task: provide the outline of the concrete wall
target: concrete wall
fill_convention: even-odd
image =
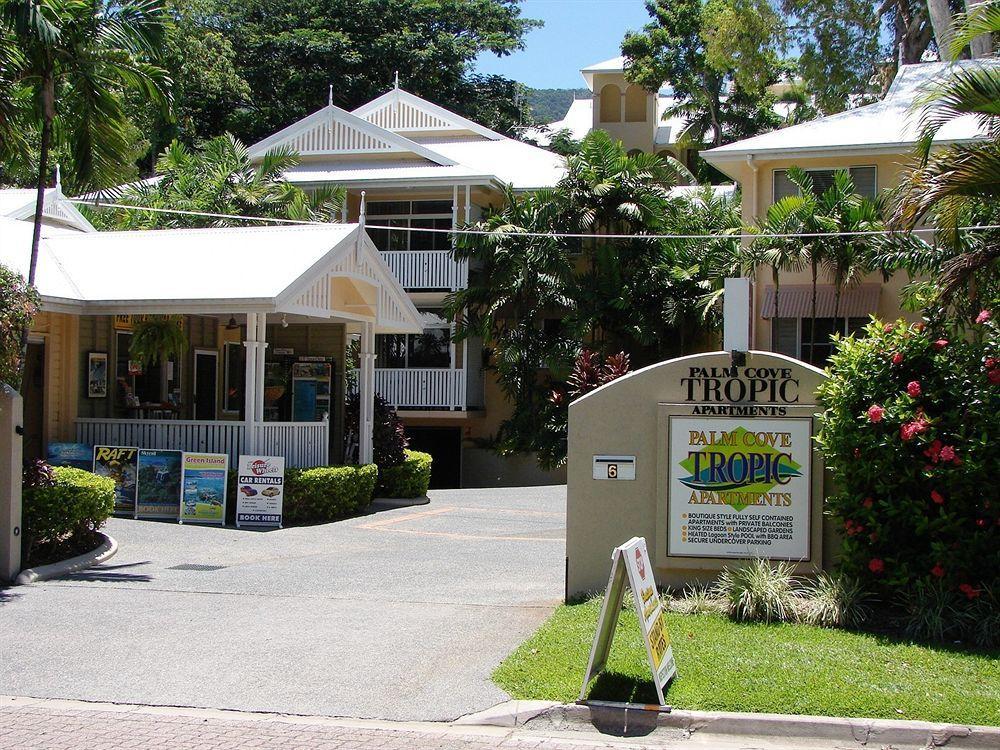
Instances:
[[[710,581],[725,565],[738,565],[741,560],[667,555],[669,440],[667,431],[669,415],[691,415],[703,410],[706,402],[693,398],[682,379],[690,376],[690,367],[730,368],[730,354],[719,352],[676,359],[650,366],[600,388],[570,405],[567,522],[568,594],[601,590],[607,582],[611,550],[634,536],[645,537],[660,583],[671,586]],[[749,352],[746,368],[773,368],[789,372],[787,395],[796,394],[792,403],[764,394],[753,400],[733,402],[722,399],[711,404],[716,416],[735,409],[750,409],[762,416],[811,418],[816,411],[813,394],[824,376],[820,370],[783,356],[765,352]],[[825,478],[819,452],[814,450],[811,468],[811,503],[808,526],[808,557],[797,562],[799,573],[813,572],[824,563],[822,511]],[[609,481],[593,479],[593,457],[597,455],[636,456],[634,481]],[[741,368],[736,379],[746,379],[747,369]],[[755,417],[740,417],[741,421],[752,423]]]
[[[566,466],[550,471],[545,471],[540,467],[534,455],[499,456],[492,449],[468,447],[463,449],[462,487],[499,487],[542,486],[566,483]]]

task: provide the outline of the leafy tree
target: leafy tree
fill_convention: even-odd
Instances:
[[[958,228],[969,224],[994,225],[1000,217],[996,199],[1000,196],[1000,71],[996,66],[983,64],[954,70],[928,94],[922,119],[922,132],[914,164],[902,178],[895,202],[892,220],[894,226],[910,230],[926,217],[932,217],[938,229],[937,240],[941,248],[935,250],[919,239],[907,238],[907,248],[895,247],[895,258],[910,270],[935,272],[937,284],[932,296],[936,303],[946,306],[953,304],[963,310],[996,300],[1000,291],[1000,233],[995,230],[964,232]],[[935,147],[936,134],[945,124],[957,118],[972,115],[986,127],[987,138],[975,142]],[[970,38],[987,31],[1000,32],[1000,16],[994,4],[977,14],[975,23],[957,31],[956,44],[964,44]]]
[[[779,68],[775,47],[781,43],[784,25],[767,0],[647,0],[646,7],[653,20],[641,33],[628,33],[622,44],[622,51],[628,59],[627,77],[654,92],[666,81],[679,101],[665,116],[684,115],[689,120],[683,135],[691,140],[719,145],[777,127],[781,121],[772,110],[773,99],[765,87],[776,82]]]
[[[5,44],[12,42],[18,47],[15,55],[5,54],[5,73],[13,79],[16,100],[24,107],[23,120],[35,124],[39,130],[36,210],[27,283],[34,286],[40,237],[44,192],[49,176],[49,150],[55,138],[69,146],[73,169],[80,185],[119,172],[130,153],[129,120],[124,107],[122,92],[133,89],[148,99],[166,105],[164,90],[169,81],[165,71],[149,61],[158,55],[164,20],[161,6],[154,0],[126,0],[117,4],[83,0],[52,0],[43,3],[32,0],[5,0],[0,8]],[[27,345],[27,327],[22,331],[22,351]]]
[[[530,120],[522,90],[499,76],[474,76],[471,65],[480,53],[488,52],[503,56],[522,48],[524,35],[538,23],[521,17],[518,0],[212,0],[203,22],[216,27],[232,46],[236,68],[253,93],[248,105],[233,112],[225,127],[249,142],[271,133],[327,103],[329,85],[333,86],[334,104],[350,109],[383,93],[390,88],[397,70],[406,89],[495,128],[503,129]],[[514,104],[515,93],[522,103]]]
[[[210,140],[196,151],[177,141],[164,150],[157,162],[157,177],[126,186],[120,191],[105,191],[111,202],[143,207],[135,209],[88,210],[98,228],[122,230],[238,225],[244,223],[237,219],[145,211],[141,208],[168,209],[193,212],[331,222],[338,221],[345,194],[342,188],[328,188],[307,193],[284,179],[284,173],[299,163],[298,155],[285,146],[268,151],[256,165],[252,162],[246,147],[233,136],[228,134]]]
[[[590,98],[591,94],[590,90],[586,88],[568,89],[540,89],[530,88],[526,91],[533,122],[540,124],[547,124],[561,119],[570,107],[575,98]]]
[[[38,310],[39,298],[35,289],[27,284],[22,276],[0,264],[0,383],[6,383],[16,388],[20,388],[23,358],[21,340],[23,331],[30,328],[33,319]]]

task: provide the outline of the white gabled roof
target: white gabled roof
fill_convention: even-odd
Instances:
[[[623,72],[625,68],[625,56],[619,56],[587,66],[580,71],[588,87],[593,91],[594,86],[593,81],[594,75],[598,73],[608,73]]]
[[[563,119],[547,124],[544,130],[536,129],[529,129],[528,134],[539,143],[546,145],[550,142],[551,135],[566,128],[575,140],[580,140],[593,129],[593,98],[574,99]],[[676,99],[671,96],[659,94],[656,101],[657,124],[654,140],[655,145],[665,147],[675,144],[687,123],[687,119],[683,117],[674,117],[663,119],[665,111],[676,104]]]
[[[377,98],[353,110],[352,114],[387,130],[398,133],[416,133],[431,134],[435,133],[468,134],[477,135],[490,140],[501,140],[504,136],[481,125],[397,87]]]
[[[419,315],[367,236],[359,238],[358,224],[327,224],[274,227],[253,227],[78,233],[46,232],[39,249],[36,286],[48,306],[66,305],[82,313],[100,314],[114,311],[200,313],[231,313],[250,309],[268,312],[294,312],[320,317],[352,317],[337,307],[331,291],[333,279],[360,279],[378,291],[379,303],[376,324],[382,330],[422,330]],[[26,276],[30,256],[31,224],[0,218],[0,262]]]
[[[882,101],[725,145],[700,153],[710,162],[723,162],[757,154],[795,154],[831,152],[873,152],[896,153],[912,148],[918,138],[920,127],[920,111],[913,105],[953,68],[1000,64],[997,60],[979,59],[952,63],[926,63],[905,65],[900,68],[886,96]],[[939,132],[935,140],[940,143],[971,141],[984,137],[985,131],[973,116],[966,116],[947,123]]]
[[[303,156],[321,155],[394,154],[412,154],[437,164],[448,165],[453,163],[440,155],[403,136],[375,125],[345,110],[330,104],[249,147],[250,157],[261,157],[266,151],[279,146],[288,146]]]
[[[562,156],[523,142],[504,137],[500,140],[490,141],[466,139],[433,142],[433,148],[476,173],[492,175],[498,181],[509,184],[516,190],[522,190],[552,187],[565,175],[565,160]]]
[[[43,225],[56,226],[82,232],[92,232],[96,231],[92,225],[74,205],[68,201],[58,187],[45,189],[43,204]],[[0,194],[0,216],[23,221],[32,221],[35,213],[37,192],[33,189],[1,189]]]

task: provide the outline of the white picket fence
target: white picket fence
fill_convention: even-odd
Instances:
[[[145,420],[88,419],[76,419],[76,441],[84,444],[128,446],[142,448],[228,454],[231,466],[235,467],[239,454],[247,452],[246,425],[240,421]],[[252,426],[256,437],[254,453],[262,455],[284,456],[288,467],[309,467],[327,465],[329,461],[329,421],[318,422],[271,422],[257,423]]]
[[[455,291],[466,287],[468,279],[468,261],[455,261],[452,257],[450,251],[386,251],[381,253],[387,264],[403,287],[408,290],[429,289],[441,289]]]

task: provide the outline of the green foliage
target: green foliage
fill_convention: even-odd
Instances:
[[[375,464],[381,469],[401,465],[405,459],[405,452],[409,442],[404,425],[393,406],[378,393],[374,395],[373,429],[373,441],[374,445],[373,458]],[[358,390],[347,395],[345,411],[345,431],[356,439],[360,432],[360,396]],[[353,460],[357,458],[356,454],[347,458]]]
[[[283,503],[283,517],[286,525],[295,525],[328,523],[359,512],[368,506],[372,499],[378,475],[378,468],[373,464],[361,466],[332,466],[307,469],[286,469]]]
[[[407,450],[402,464],[380,468],[378,486],[376,490],[376,496],[387,498],[400,498],[404,499],[424,497],[427,493],[430,483],[432,464],[432,458],[430,454]]]
[[[726,613],[736,621],[765,623],[794,621],[796,616],[795,581],[792,564],[785,562],[772,563],[763,559],[754,559],[745,566],[738,568],[725,568],[716,582],[716,594],[722,599]]]
[[[574,89],[541,89],[529,88],[526,93],[533,121],[538,124],[545,124],[556,121],[561,120],[571,105],[575,98],[590,98],[591,94],[590,90],[586,88]]]
[[[669,600],[668,605],[669,609],[674,612],[691,615],[702,614],[718,614],[723,612],[724,602],[718,595],[714,587],[701,585],[692,585],[685,587],[680,596]]]
[[[775,50],[783,38],[784,25],[767,0],[648,0],[647,7],[652,20],[642,32],[627,34],[622,44],[623,54],[628,58],[627,77],[654,92],[667,81],[679,102],[664,114],[668,117],[682,115],[689,119],[682,138],[697,143],[707,142],[717,146],[778,127],[780,120],[772,110],[773,98],[765,87],[778,81],[779,60]]]
[[[333,103],[349,110],[389,90],[398,70],[401,87],[501,131],[528,120],[522,87],[498,76],[475,75],[472,64],[481,53],[492,53],[503,56],[522,48],[524,35],[537,24],[521,17],[517,0],[263,0],[212,0],[195,19],[200,26],[220,31],[232,47],[236,71],[253,93],[244,106],[233,107],[224,127],[249,142],[264,137],[327,104],[329,84],[333,84]]]
[[[182,325],[183,318],[179,316],[162,315],[164,316],[151,316],[136,323],[133,329],[133,333],[129,348],[129,357],[147,366],[172,359],[179,361],[187,350],[188,340]]]
[[[858,580],[822,572],[800,592],[800,619],[807,624],[824,627],[834,627],[845,628],[856,627],[866,622],[871,615],[871,597]]]
[[[23,544],[22,558],[33,562],[41,551],[58,547],[71,536],[91,534],[99,529],[114,511],[114,480],[79,469],[66,467],[53,467],[52,472],[53,482],[26,484],[23,491],[22,510]]]
[[[37,312],[40,301],[35,289],[27,285],[21,275],[0,264],[0,383],[7,383],[19,389],[21,377],[21,342],[22,332],[28,330]]]
[[[821,428],[817,441],[839,490],[826,500],[826,511],[844,530],[839,569],[891,604],[905,594],[919,597],[912,610],[951,616],[950,610],[936,596],[942,592],[965,608],[983,595],[983,587],[1000,578],[1000,502],[994,489],[1000,470],[1000,454],[996,449],[1000,434],[1000,329],[986,311],[967,330],[939,323],[928,326],[872,322],[864,331],[864,338],[843,338],[830,363],[830,378],[820,386]],[[944,628],[915,625],[921,633],[943,634]]]
[[[199,149],[192,149],[175,140],[163,152],[157,162],[157,179],[127,185],[121,191],[104,191],[112,202],[149,208],[215,213],[233,216],[250,216],[327,222],[338,221],[345,194],[343,188],[325,188],[308,193],[284,179],[284,172],[299,163],[299,155],[284,147],[267,151],[258,164],[253,163],[246,146],[228,133],[205,142]],[[126,230],[242,225],[241,219],[215,218],[137,209],[104,211],[84,208],[99,229]]]

